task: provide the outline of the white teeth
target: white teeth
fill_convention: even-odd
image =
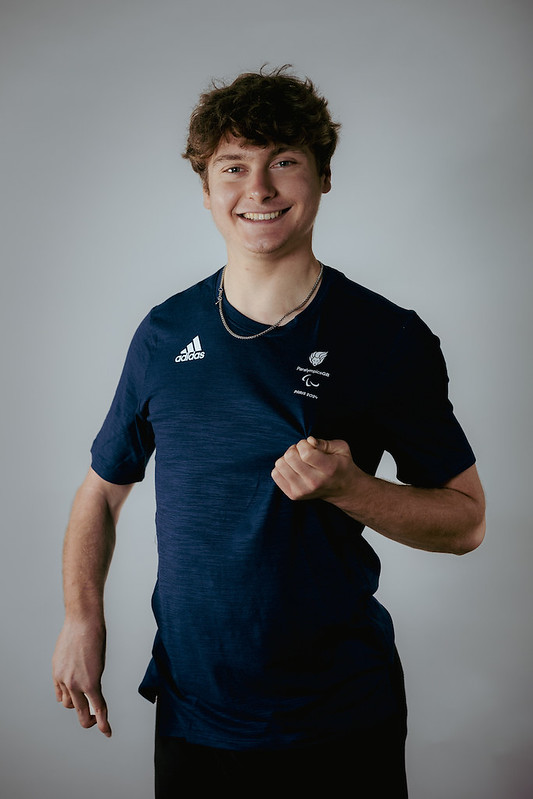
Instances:
[[[282,214],[282,211],[275,211],[268,213],[247,213],[241,214],[244,218],[255,221],[262,221],[267,220],[274,219],[278,217]]]

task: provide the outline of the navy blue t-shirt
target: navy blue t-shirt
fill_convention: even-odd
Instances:
[[[439,486],[473,464],[475,458],[447,399],[447,375],[438,340],[414,312],[403,309],[351,281],[329,266],[314,301],[290,323],[252,340],[237,340],[223,328],[216,305],[220,272],[152,309],[134,335],[112,407],[92,447],[93,469],[105,480],[121,484],[142,480],[148,460],[155,448],[156,516],[159,562],[153,605],[158,628],[151,662],[140,689],[147,698],[158,701],[159,733],[180,736],[194,743],[235,749],[296,747],[371,726],[401,710],[394,682],[394,632],[389,614],[374,598],[380,571],[379,559],[361,534],[364,527],[326,501],[291,502],[270,478],[274,463],[290,445],[310,435],[348,441],[355,464],[373,475],[385,449],[395,458],[399,480],[420,486]],[[224,313],[233,331],[247,336],[264,328],[224,302]]]

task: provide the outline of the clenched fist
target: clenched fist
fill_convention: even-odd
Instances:
[[[365,474],[354,464],[348,444],[342,440],[322,440],[311,436],[291,446],[282,457],[277,460],[271,474],[274,481],[283,492],[292,500],[323,499],[334,503],[351,494],[359,477]]]

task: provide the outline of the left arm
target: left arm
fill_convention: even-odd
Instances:
[[[485,506],[484,495],[475,464],[438,488],[420,488],[415,486],[391,483],[365,473],[354,463],[348,444],[340,440],[327,441],[310,437],[290,447],[282,457],[278,459],[272,472],[273,481],[291,500],[320,499],[331,503],[364,525],[391,539],[412,547],[429,551],[463,554],[476,548],[483,540],[485,529]]]

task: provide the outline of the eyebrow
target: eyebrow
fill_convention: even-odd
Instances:
[[[232,161],[249,160],[251,156],[241,150],[238,152],[221,154],[215,157],[212,163],[213,165]],[[270,154],[273,159],[282,153],[287,152],[304,152],[302,147],[286,145],[278,145]]]

